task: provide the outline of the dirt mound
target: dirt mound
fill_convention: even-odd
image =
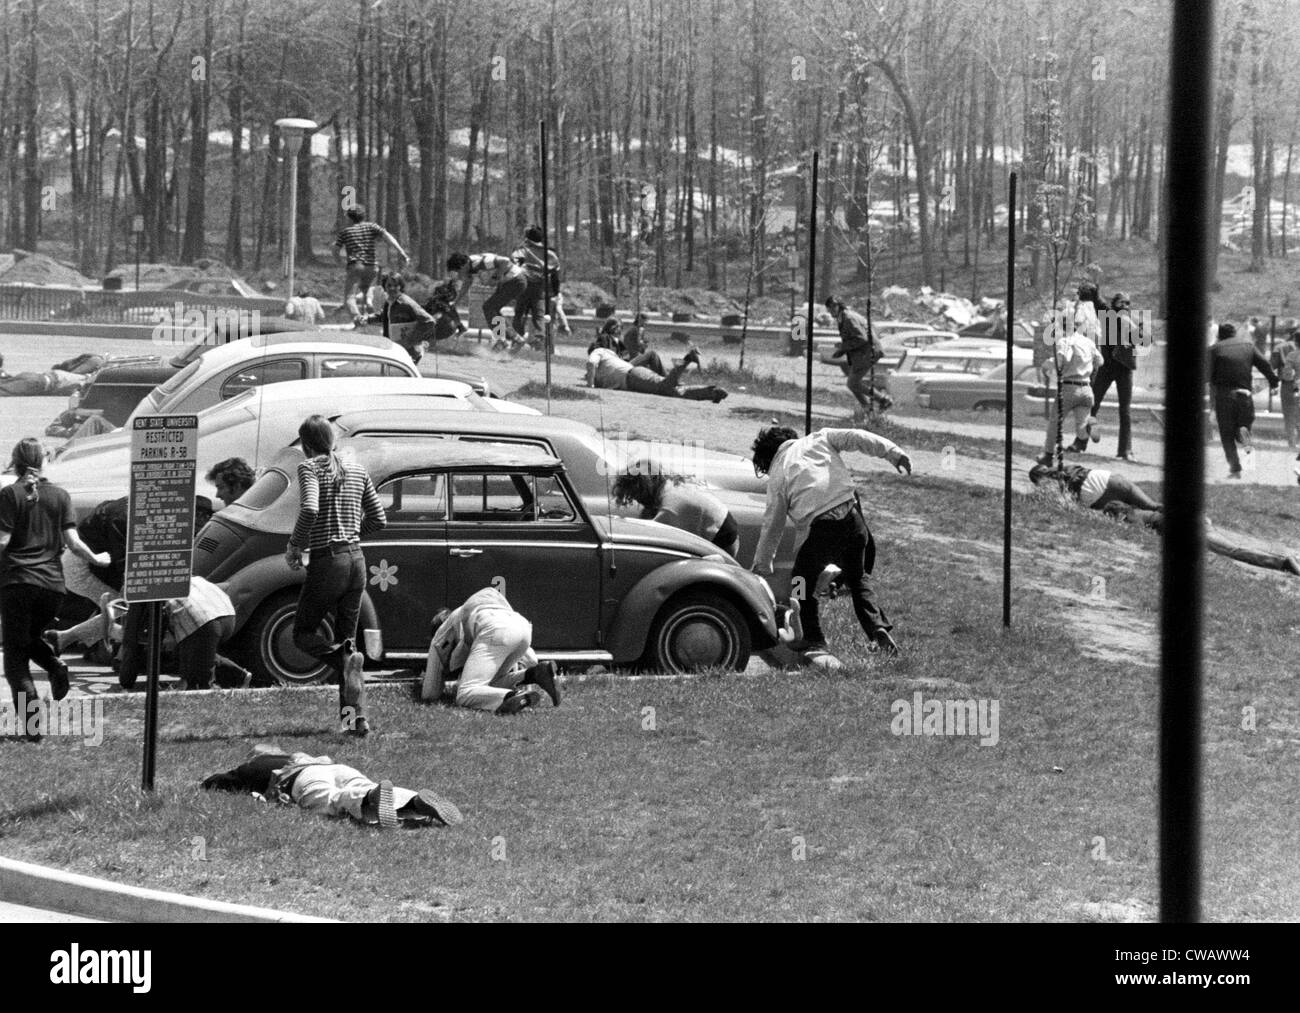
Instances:
[[[80,288],[95,285],[95,281],[82,275],[75,269],[44,255],[18,250],[13,250],[14,263],[0,274],[0,284],[30,284],[60,286]]]
[[[661,313],[687,312],[707,317],[713,317],[740,312],[740,306],[735,300],[722,293],[701,288],[674,289],[654,287],[643,287],[641,295],[642,308],[647,311]],[[627,302],[631,303],[630,293]]]
[[[566,311],[594,309],[600,304],[614,302],[613,298],[603,289],[592,283],[580,281],[565,281],[562,286]]]
[[[218,260],[202,259],[190,265],[178,265],[162,263],[141,263],[139,274],[141,288],[165,288],[177,282],[195,279],[230,279],[238,276],[236,272]],[[134,283],[135,277],[135,267],[134,262],[120,265],[110,273],[108,277],[119,277]]]

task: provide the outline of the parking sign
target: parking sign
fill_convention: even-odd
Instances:
[[[194,509],[197,473],[197,415],[150,415],[132,419],[131,464],[124,597],[130,604],[188,597],[190,590],[194,529]]]

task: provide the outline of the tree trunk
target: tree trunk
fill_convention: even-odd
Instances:
[[[191,136],[185,231],[181,262],[187,264],[204,257],[206,245],[206,173],[211,97],[210,74],[214,36],[213,6],[208,3],[205,8],[202,54],[197,54],[202,63],[197,63],[192,55],[190,63],[190,110]]]
[[[1252,5],[1246,1],[1238,5],[1238,14],[1228,42],[1219,77],[1219,91],[1216,106],[1216,157],[1214,171],[1213,203],[1210,210],[1214,231],[1214,240],[1211,244],[1209,274],[1212,290],[1218,291],[1219,232],[1225,195],[1224,189],[1227,159],[1233,124],[1233,109],[1240,57],[1244,43],[1246,22]]]

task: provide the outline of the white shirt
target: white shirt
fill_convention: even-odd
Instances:
[[[796,528],[795,552],[801,546],[814,519],[823,512],[851,500],[857,489],[839,452],[850,450],[895,461],[901,453],[900,448],[888,439],[861,429],[827,429],[783,444],[776,454],[769,469],[766,506],[763,526],[755,552],[753,570],[759,573],[770,573],[787,516],[794,521]]]
[[[627,389],[627,377],[632,368],[631,364],[620,358],[612,349],[596,348],[588,355],[587,378],[587,386],[609,389]]]
[[[1111,471],[1099,469],[1091,469],[1081,485],[1078,498],[1081,505],[1091,508],[1105,492],[1111,476]]]

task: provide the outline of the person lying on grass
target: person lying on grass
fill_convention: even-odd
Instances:
[[[699,352],[694,349],[689,350],[680,362],[670,368],[656,352],[652,358],[638,356],[639,366],[623,359],[611,348],[600,347],[594,343],[589,347],[585,383],[589,387],[632,391],[668,397],[719,402],[727,397],[727,392],[715,385],[683,386],[680,381],[685,372],[693,366],[699,368]]]
[[[1029,470],[1029,479],[1036,488],[1054,484],[1060,495],[1067,500],[1102,512],[1116,520],[1138,524],[1160,531],[1163,523],[1163,506],[1126,478],[1103,469],[1091,469],[1077,465],[1054,469],[1039,464]],[[1210,518],[1206,517],[1206,545],[1211,551],[1250,565],[1300,575],[1300,558],[1293,554],[1269,552],[1248,547],[1214,526]]]
[[[293,804],[309,812],[335,817],[346,815],[359,822],[391,829],[402,824],[447,826],[463,823],[463,817],[455,805],[429,789],[415,791],[394,785],[389,779],[376,782],[349,766],[336,763],[328,756],[313,757],[303,752],[286,753],[273,746],[257,745],[247,761],[229,771],[208,776],[202,783],[203,789],[253,793],[270,801]]]
[[[454,612],[445,608],[435,615],[431,625],[433,633],[420,697],[425,701],[436,701],[442,696],[445,679],[458,678],[455,704],[507,716],[537,705],[544,691],[556,707],[560,702],[553,662],[539,662],[531,647],[532,623],[512,609],[504,595],[492,586],[474,593]]]

